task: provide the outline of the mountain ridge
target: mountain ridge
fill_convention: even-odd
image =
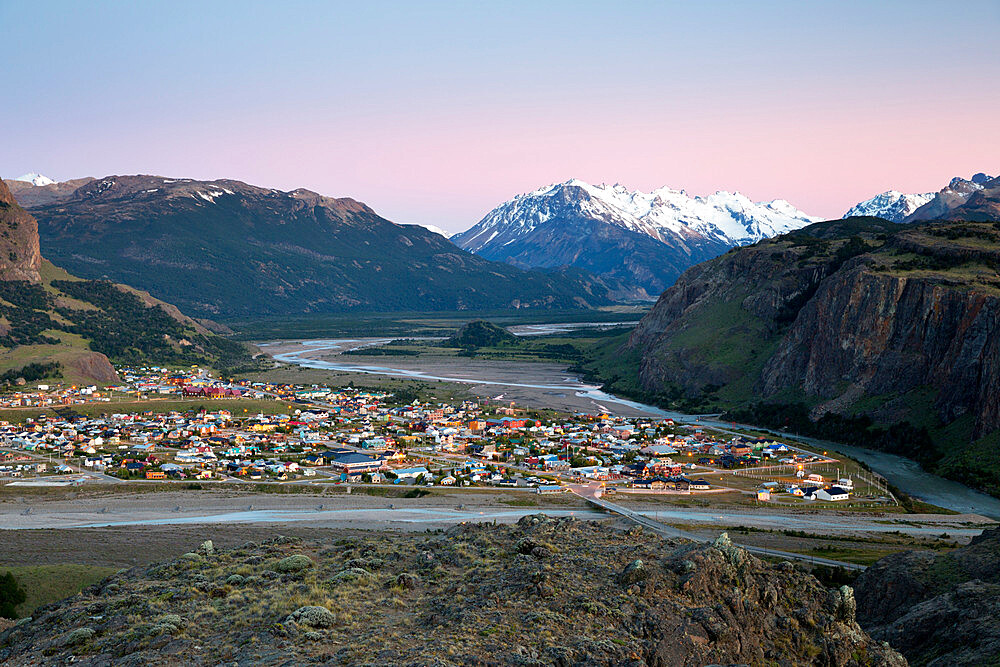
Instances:
[[[718,255],[733,246],[748,243],[819,220],[802,213],[783,200],[755,203],[740,193],[720,191],[704,197],[691,197],[684,191],[664,187],[651,192],[631,191],[620,185],[592,185],[576,178],[517,196],[497,206],[472,228],[451,237],[457,245],[488,258],[526,267],[577,266],[617,280],[629,280],[650,295],[662,291],[689,266]]]
[[[587,308],[611,304],[616,285],[580,272],[522,270],[466,253],[438,234],[417,225],[400,225],[383,218],[367,205],[350,198],[332,198],[302,188],[286,192],[227,179],[208,181],[134,175],[92,179],[70,192],[51,193],[31,209],[40,224],[40,234],[52,258],[81,277],[110,279],[144,289],[196,316],[218,318],[260,315],[384,310],[486,310],[500,308]]]
[[[961,208],[978,192],[984,189],[994,178],[980,171],[968,179],[961,177],[953,177],[946,186],[939,191],[923,193],[905,193],[894,190],[889,190],[857,204],[845,213],[844,218],[863,216],[875,216],[895,222],[908,223],[947,218],[962,219],[962,213],[958,213],[956,218],[950,215],[951,210]]]

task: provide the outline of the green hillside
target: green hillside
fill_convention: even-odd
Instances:
[[[118,364],[140,364],[201,365],[226,372],[255,366],[249,347],[211,333],[192,320],[168,313],[169,306],[154,302],[150,306],[131,289],[105,281],[79,280],[44,260],[41,269],[42,282],[37,284],[26,281],[0,281],[0,373],[29,380],[57,375],[71,382],[109,381],[114,375],[108,361]],[[29,377],[39,366],[49,370],[40,377]]]

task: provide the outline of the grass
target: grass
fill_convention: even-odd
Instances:
[[[116,572],[117,568],[74,564],[57,564],[55,565],[21,566],[10,567],[0,566],[0,572],[10,571],[26,594],[26,601],[17,607],[16,612],[20,618],[30,616],[38,607],[72,596],[91,584],[95,583]]]
[[[604,322],[637,320],[650,308],[648,304],[640,306],[613,306],[597,310],[543,311],[478,311],[320,314],[252,319],[226,319],[225,323],[238,331],[237,338],[244,340],[259,340],[285,338],[298,339],[332,336],[428,336],[449,335],[471,320],[485,319],[503,327],[521,324],[589,322]]]
[[[514,498],[512,499],[503,499],[499,501],[502,504],[517,507],[534,507],[538,506],[537,500],[530,498]]]
[[[829,545],[824,545],[807,549],[791,550],[795,552],[835,560],[865,565],[870,565],[884,557],[900,550],[897,549],[881,549],[877,548],[865,549],[855,549]]]

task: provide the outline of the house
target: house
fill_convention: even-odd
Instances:
[[[327,461],[325,456],[321,454],[311,454],[304,457],[301,461],[301,465],[307,465],[322,466],[326,465]]]
[[[161,471],[147,470],[145,473],[145,479],[150,480],[163,480],[167,478],[166,472]]]
[[[426,467],[415,467],[413,468],[397,469],[393,471],[396,475],[397,479],[396,481],[399,482],[411,479],[415,480],[423,476],[429,477],[430,475]]]
[[[841,487],[832,486],[832,487],[817,490],[814,495],[817,500],[832,501],[845,501],[849,499],[849,492]]]
[[[757,492],[757,501],[770,501],[771,497],[771,493],[770,489],[764,488],[766,489],[759,489]]]
[[[539,485],[537,488],[537,494],[551,494],[563,492],[563,488],[559,485]]]

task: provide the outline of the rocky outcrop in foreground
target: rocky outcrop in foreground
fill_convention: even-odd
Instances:
[[[787,563],[763,563],[721,536],[712,547],[683,541],[667,542],[638,530],[620,532],[602,524],[536,515],[509,527],[468,523],[434,535],[374,534],[323,543],[282,538],[221,552],[208,544],[171,562],[120,573],[70,599],[38,610],[34,618],[0,634],[0,663],[7,665],[65,664],[72,657],[77,664],[229,664],[474,665],[702,665],[714,663],[789,665],[906,665],[905,660],[887,646],[868,637],[855,622],[855,602],[851,588],[824,589],[814,577]]]
[[[948,553],[906,552],[886,557],[867,569],[856,582],[859,621],[873,637],[889,642],[916,665],[974,665],[995,664],[1000,652],[1000,529],[992,529],[973,539],[969,545]]]

